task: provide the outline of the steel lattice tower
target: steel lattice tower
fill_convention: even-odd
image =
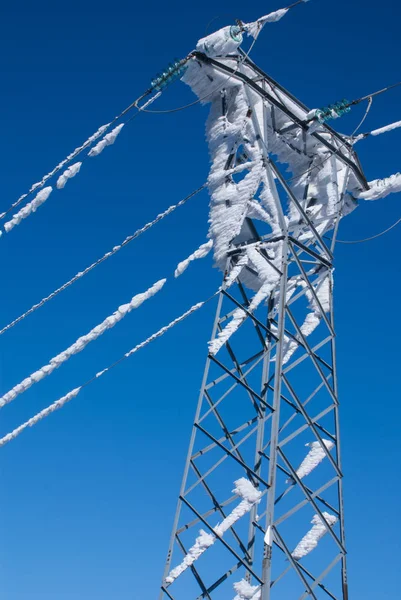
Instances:
[[[351,177],[364,190],[367,184],[351,144],[328,126],[310,127],[306,118],[307,108],[242,54],[235,65],[197,53],[195,57],[201,68],[210,67],[244,84],[250,105],[249,116],[258,134],[257,142],[264,159],[264,168],[281,212],[280,234],[265,233],[255,219],[247,218],[239,235],[231,244],[211,338],[215,340],[239,306],[246,314],[237,333],[225,342],[218,354],[208,354],[177,507],[160,596],[172,600],[228,599],[234,597],[233,583],[244,580],[254,587],[254,594],[236,597],[265,600],[348,599],[341,454],[333,298],[333,254],[339,218],[344,214],[346,187]],[[320,160],[316,148],[320,148],[329,167],[330,184],[337,195],[337,215],[330,239],[325,238],[312,209],[320,199],[313,198],[302,204],[274,150],[270,149],[271,132],[267,123],[281,136],[289,151],[312,161]],[[278,282],[266,302],[252,312],[249,286],[240,277],[227,289],[227,276],[238,263],[244,248],[256,247],[261,258],[277,270]],[[255,504],[221,536],[213,530],[241,501],[232,493],[233,481],[246,477],[262,494],[259,504]],[[218,538],[179,577],[170,582],[168,575],[194,545],[200,529]],[[323,532],[317,546],[301,558],[293,550],[311,528],[311,519]],[[304,326],[311,301],[320,311],[320,322],[309,338]],[[307,477],[299,471],[300,464],[314,447],[321,455]],[[328,309],[322,307],[317,285],[323,272],[327,275]],[[294,206],[301,217],[296,225],[283,217],[283,206]],[[239,144],[227,163],[227,170],[237,163],[241,149]],[[312,179],[307,176],[302,179],[304,200],[308,198]],[[269,252],[273,245],[280,253],[279,262],[273,264]],[[346,171],[341,183],[337,176],[340,167]],[[227,110],[226,103],[221,101],[222,114]],[[255,108],[256,98],[263,109]],[[250,278],[253,269],[246,267]]]

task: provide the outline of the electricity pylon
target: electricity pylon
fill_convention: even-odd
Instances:
[[[281,216],[278,230],[269,233],[261,221],[245,217],[240,233],[229,243],[227,262],[212,332],[212,340],[223,339],[219,352],[208,352],[161,589],[160,598],[174,600],[227,599],[235,596],[240,600],[298,600],[326,598],[348,600],[339,409],[333,305],[333,253],[339,219],[352,209],[352,198],[345,193],[351,188],[367,189],[367,183],[351,143],[325,124],[311,126],[306,107],[241,53],[224,61],[199,52],[194,55],[200,69],[222,74],[244,88],[250,105],[247,115],[256,133],[255,141],[263,159],[264,173]],[[261,259],[278,274],[265,303],[253,309],[250,288],[255,289],[256,272],[246,263],[232,284],[227,281],[249,248],[256,249]],[[232,493],[233,482],[245,477],[260,494],[239,518],[230,519],[240,499]],[[227,178],[233,177],[233,168],[247,161],[246,146],[249,141],[244,133],[226,162]],[[241,326],[232,337],[222,338],[222,332],[239,307],[244,312]],[[215,120],[224,115],[230,122],[230,106],[224,99],[215,101]],[[286,163],[299,161],[297,181],[286,174]],[[331,209],[319,194],[330,187]],[[215,527],[229,516],[230,522],[224,533]],[[282,217],[288,204],[292,218]],[[301,173],[303,163],[311,167]],[[330,240],[323,235],[332,229]],[[272,146],[272,139],[284,144]],[[283,147],[290,158],[283,159]]]

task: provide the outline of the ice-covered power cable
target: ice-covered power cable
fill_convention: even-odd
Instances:
[[[166,278],[158,281],[143,293],[136,294],[129,303],[119,306],[115,312],[93,328],[86,334],[80,337],[72,344],[63,351],[54,357],[45,365],[31,374],[10,390],[0,398],[0,408],[11,402],[18,396],[49,375],[72,357],[84,350],[87,345],[96,340],[108,330],[112,328],[129,313],[140,306],[147,300],[159,292],[163,287],[166,282]]]
[[[0,408],[11,402],[18,396],[49,375],[67,361],[74,355],[80,353],[90,343],[96,340],[105,333],[108,329],[112,328],[130,312],[140,306],[147,300],[160,291],[166,283],[167,279],[161,279],[144,292],[137,294],[131,299],[129,303],[121,305],[113,314],[108,316],[100,323],[94,327],[86,334],[80,337],[72,344],[54,357],[45,365],[28,376],[6,393],[0,397]],[[192,261],[206,256],[213,245],[209,242],[202,245],[199,250],[194,253],[187,259],[179,264],[175,272],[175,277],[185,271]],[[207,247],[207,252],[202,248]]]
[[[68,181],[79,173],[83,162],[89,158],[98,156],[107,146],[113,145],[125,124],[121,123],[108,133],[104,135],[96,145],[92,147],[86,156],[82,160],[71,165],[58,177],[56,184],[58,190],[63,189]],[[4,224],[4,230],[7,234],[10,231],[23,220],[35,212],[49,197],[53,190],[52,186],[47,186],[39,191],[36,196],[15,214],[13,215],[11,219]],[[146,106],[158,98],[161,92],[159,92],[147,101]],[[136,113],[126,122],[129,123],[138,114]],[[11,209],[3,213],[0,218],[5,217]],[[0,230],[0,237],[4,232]],[[34,186],[40,187],[39,183]],[[18,201],[14,206],[15,206],[20,203]],[[51,173],[57,172],[57,170]]]
[[[172,205],[130,236],[126,237],[122,243],[116,246],[83,270],[79,272],[73,277],[39,302],[5,326],[0,331],[0,336],[47,303],[95,268],[141,235],[173,212],[178,208],[182,206],[190,199],[202,191],[207,186],[204,184],[192,192],[176,204]]]
[[[385,133],[387,133],[396,129],[401,128],[401,121],[398,121],[374,130],[364,133],[360,134],[354,138],[353,143],[355,143],[370,136],[376,137]]]
[[[188,310],[152,335],[125,354],[116,361],[95,375],[80,386],[75,388],[44,409],[12,431],[0,439],[0,447],[19,436],[27,427],[32,427],[40,421],[62,407],[68,402],[79,394],[81,390],[88,386],[135,353],[155,340],[163,335],[177,324],[181,322],[201,308],[216,296],[220,292],[220,288],[211,296],[206,300],[194,305]]]
[[[41,199],[41,191],[46,182],[68,165],[83,152],[91,147],[93,143],[102,138],[89,152],[82,160],[67,168],[57,180],[57,188],[62,189],[68,179],[75,176],[79,171],[84,161],[89,157],[97,156],[108,145],[113,144],[116,138],[125,124],[127,124],[137,117],[139,113],[135,112],[125,123],[121,123],[115,127],[108,133],[105,133],[124,116],[134,108],[138,108],[138,103],[151,94],[155,93],[143,106],[147,106],[152,103],[161,95],[160,91],[154,93],[154,89],[150,88],[135,101],[127,107],[109,123],[102,126],[81,145],[78,147],[57,165],[54,169],[42,177],[40,181],[32,185],[30,189],[19,197],[9,208],[0,214],[0,219],[4,218],[32,194],[39,191],[33,200],[23,209],[13,216],[12,222],[18,217],[18,223],[15,223],[11,226],[5,227],[5,231],[9,231],[24,218],[36,210],[37,201]],[[48,196],[52,190],[51,186],[49,191]]]

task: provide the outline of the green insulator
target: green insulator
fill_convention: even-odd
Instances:
[[[243,39],[242,33],[240,27],[236,25],[232,25],[230,29],[230,35],[233,40],[238,43],[242,43]]]
[[[183,72],[187,65],[187,59],[177,60],[172,63],[170,63],[166,69],[162,74],[158,74],[156,78],[151,82],[151,87],[157,90],[161,90],[165,87],[175,79]]]

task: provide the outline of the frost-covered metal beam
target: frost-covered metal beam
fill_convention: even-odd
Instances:
[[[200,61],[211,65],[217,69],[230,75],[231,77],[242,81],[256,92],[289,117],[297,127],[308,132],[309,126],[306,121],[301,120],[298,116],[289,110],[288,107],[278,100],[267,91],[262,88],[259,84],[249,77],[235,68],[230,67],[200,52],[194,52],[194,56]],[[361,185],[365,190],[369,189],[368,183],[359,165],[352,161],[319,133],[313,130],[309,133],[315,138],[333,154],[340,160],[353,170]],[[340,138],[343,146],[349,146],[349,142]],[[335,137],[340,137],[337,133]],[[253,69],[253,63],[249,63],[251,64]],[[269,79],[266,75],[267,81]]]
[[[333,256],[339,221],[356,207],[352,192],[368,187],[351,144],[324,124],[307,122],[308,109],[256,67],[238,49],[240,41],[228,27],[200,42],[183,78],[200,100],[211,103],[207,134],[212,165],[208,181],[210,196],[210,231],[215,261],[224,276],[219,299],[169,548],[164,577],[169,573],[178,530],[183,537],[189,534],[186,524],[205,523],[212,532],[225,499],[220,492],[227,478],[247,476],[262,494],[258,517],[255,505],[236,529],[230,545],[241,559],[235,578],[248,583],[240,592],[260,587],[260,600],[279,600],[289,572],[295,574],[294,597],[316,598],[315,588],[338,600],[327,589],[324,578],[336,568],[337,587],[342,589],[341,600],[347,600],[347,586],[340,449],[333,309]],[[197,560],[197,570],[203,585],[193,589],[193,598],[203,598],[206,590],[212,597],[233,597],[231,570],[227,570],[226,547],[217,542]],[[301,539],[291,532],[308,530],[313,514],[320,518],[326,510],[335,518],[309,558],[311,568],[306,569],[301,556],[291,556]],[[190,589],[175,579],[168,588],[173,600],[189,600]],[[323,567],[313,565],[321,547],[325,549]],[[335,230],[329,247],[324,237],[329,230]],[[305,443],[312,444],[305,457]]]

